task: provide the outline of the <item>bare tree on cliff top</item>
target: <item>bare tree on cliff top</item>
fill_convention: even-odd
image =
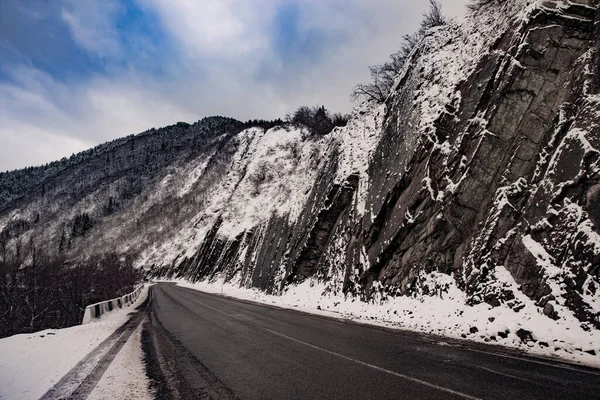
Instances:
[[[412,34],[404,36],[400,49],[396,52],[390,55],[390,61],[375,65],[369,67],[371,77],[372,81],[368,83],[359,83],[353,90],[351,96],[354,100],[368,99],[381,103],[388,97],[396,79],[412,50],[423,37],[428,29],[446,24],[447,20],[442,13],[441,6],[437,0],[430,0],[430,7],[428,11],[424,13],[419,30]]]

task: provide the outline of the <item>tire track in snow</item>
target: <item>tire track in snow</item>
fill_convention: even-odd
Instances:
[[[138,311],[126,322],[92,351],[42,396],[40,400],[49,400],[68,399],[81,400],[86,399],[95,387],[118,353],[145,317],[149,301],[147,298],[142,305],[137,308]]]

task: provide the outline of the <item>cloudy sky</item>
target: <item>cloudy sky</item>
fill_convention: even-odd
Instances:
[[[17,0],[0,0],[0,171],[42,164],[121,136],[182,121],[193,122],[208,115],[223,115],[241,119],[282,117],[300,105],[325,104],[331,111],[350,112],[352,105],[348,96],[354,84],[368,79],[368,65],[381,62],[400,45],[402,36],[415,30],[427,5],[426,0]],[[448,15],[461,16],[467,0],[440,0]]]

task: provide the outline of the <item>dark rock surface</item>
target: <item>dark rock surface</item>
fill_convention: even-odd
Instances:
[[[214,280],[223,273],[226,279],[274,293],[308,278],[330,282],[338,290],[370,299],[375,285],[389,295],[411,294],[423,274],[435,272],[451,275],[468,297],[469,304],[505,305],[518,313],[525,305],[516,290],[526,295],[550,320],[570,311],[588,328],[600,329],[600,314],[593,304],[600,295],[600,9],[598,3],[549,1],[523,15],[509,15],[477,50],[475,40],[462,33],[460,25],[435,30],[415,52],[385,105],[357,108],[348,126],[320,139],[284,128],[237,132],[234,123],[209,129],[200,125],[172,127],[157,133],[139,135],[28,184],[20,197],[9,191],[2,196],[0,224],[9,240],[30,235],[44,238],[48,246],[58,246],[60,236],[78,214],[89,212],[95,222],[90,232],[75,240],[69,257],[92,257],[108,248],[135,255],[150,276]],[[446,76],[457,48],[472,58],[454,82]],[[494,2],[474,13],[472,22],[489,21],[498,5]],[[438,87],[448,91],[437,95],[440,106],[425,113],[426,95]],[[155,148],[153,163],[139,149]]]

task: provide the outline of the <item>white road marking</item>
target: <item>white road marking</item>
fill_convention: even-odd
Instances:
[[[492,352],[465,347],[464,348],[465,350],[496,356],[516,360],[544,365],[556,368],[565,369],[574,371],[593,375],[600,376],[600,373],[596,372],[560,364],[555,364],[539,360],[527,358]]]
[[[594,371],[563,364],[560,364],[560,359],[555,363],[545,361],[499,353],[471,348],[464,346],[461,347],[464,349],[470,351],[494,356],[543,365],[556,368],[569,370],[592,375],[600,376],[600,373]],[[445,342],[438,342],[426,337],[416,339],[429,343],[440,344],[443,343],[454,347],[462,345],[457,344],[449,344]],[[377,327],[379,326],[350,319],[349,320],[359,325],[371,327]],[[345,319],[330,316],[326,316],[325,318],[342,323],[344,323]],[[242,300],[244,302],[252,303],[258,306],[265,306],[265,304],[251,301]],[[197,290],[198,292],[210,295],[220,296],[217,294]],[[237,301],[241,301],[239,299],[229,296],[222,296],[225,298]],[[300,311],[301,313],[318,317],[321,315]],[[285,310],[298,311],[289,308],[273,305],[276,307]],[[266,306],[273,306],[272,304],[266,304]],[[421,334],[420,332],[412,332],[414,333]],[[404,331],[400,330],[398,331],[401,333]]]
[[[271,333],[288,339],[295,342],[327,353],[358,364],[364,366],[408,380],[417,383],[436,389],[462,397],[468,399],[479,399],[479,398],[444,387],[437,385],[412,377],[402,374],[371,364],[352,358],[330,350],[325,349],[320,347],[294,338],[267,328],[261,327],[263,329]]]
[[[294,338],[286,335],[261,326],[257,324],[254,324],[258,327],[275,335],[285,338],[289,340],[338,357],[388,374],[416,383],[461,397],[466,399],[479,400],[481,399],[479,398],[444,387],[416,378],[412,377],[393,371],[371,364],[352,358],[330,350],[325,349],[320,347]],[[237,319],[242,319],[238,316],[227,312],[204,303],[197,300],[192,300],[201,305],[221,313]]]

